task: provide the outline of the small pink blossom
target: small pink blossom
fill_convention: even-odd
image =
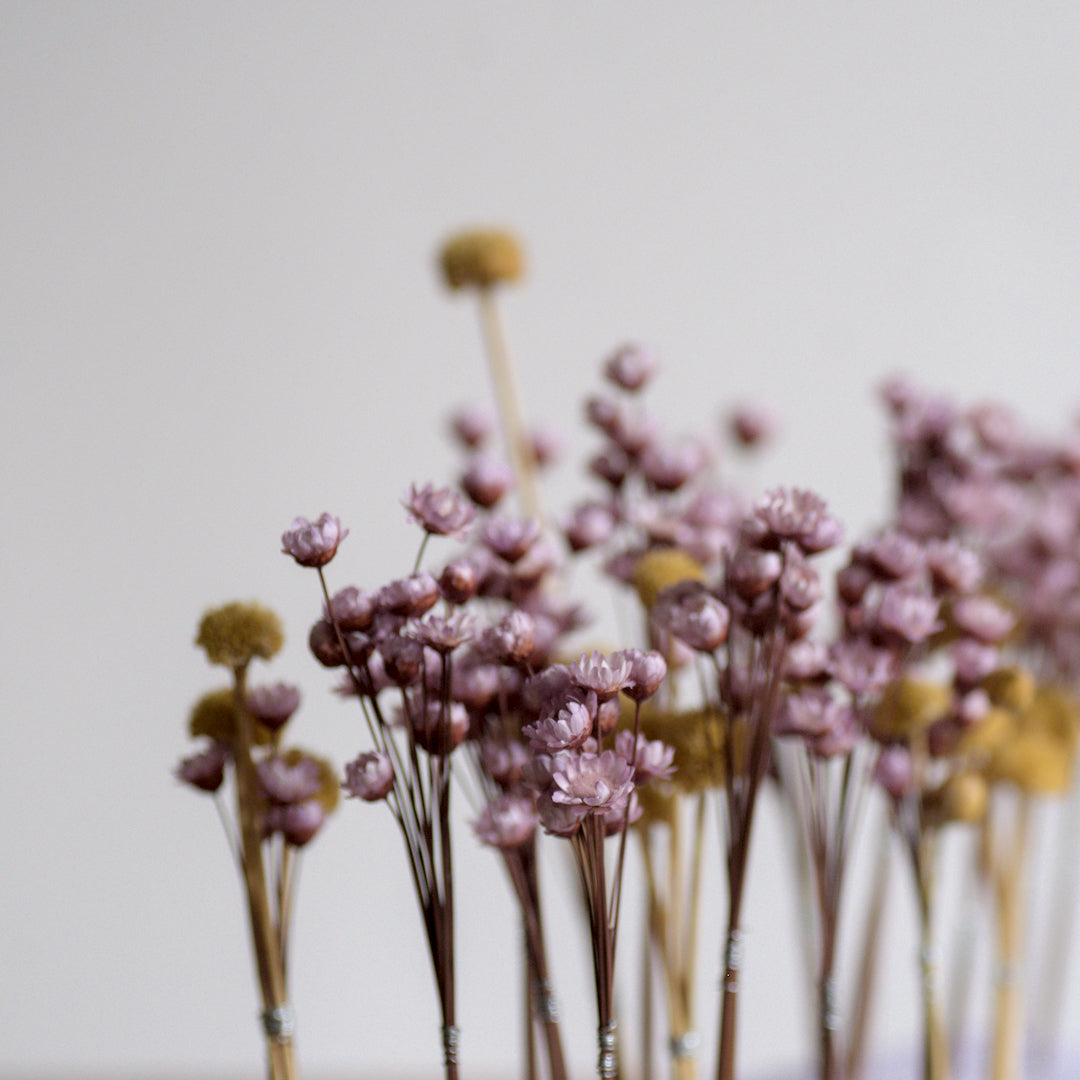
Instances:
[[[441,654],[448,654],[476,636],[476,620],[468,613],[460,612],[451,616],[441,616],[429,614],[421,621],[409,624],[406,631],[411,637]]]
[[[539,816],[532,799],[519,794],[505,793],[486,805],[473,827],[481,842],[504,850],[515,848],[527,843],[534,835]]]
[[[653,353],[638,344],[625,344],[616,350],[607,360],[604,365],[604,374],[611,382],[625,391],[634,392],[642,388],[656,370],[657,362]]]
[[[335,621],[342,631],[366,631],[370,625],[377,607],[378,597],[376,593],[362,590],[355,586],[349,586],[340,590],[331,597],[327,617]]]
[[[348,534],[349,529],[343,529],[339,520],[324,512],[314,523],[303,517],[296,517],[289,528],[282,536],[282,552],[290,555],[301,565],[311,567],[321,567],[333,558],[341,542]]]
[[[595,650],[590,654],[583,654],[570,668],[571,679],[584,690],[594,692],[599,701],[610,700],[629,683],[632,667],[631,662],[623,653],[616,653],[606,656]]]
[[[380,611],[397,616],[417,618],[427,612],[438,601],[440,593],[438,584],[430,574],[423,572],[387,584],[379,592],[378,606]]]
[[[175,772],[178,779],[198,789],[209,792],[215,792],[220,788],[224,778],[224,768],[229,755],[227,748],[224,744],[214,741],[205,750],[181,761]]]
[[[487,548],[506,562],[512,564],[517,563],[526,555],[540,536],[540,523],[533,518],[521,519],[499,518],[490,518],[482,530],[481,539]]]
[[[357,797],[365,801],[373,802],[385,799],[394,786],[395,775],[392,763],[388,755],[378,751],[362,753],[345,767],[345,779],[342,785],[348,796]]]
[[[653,779],[669,780],[674,772],[674,749],[660,740],[649,740],[643,735],[638,734],[636,741],[633,731],[623,730],[616,733],[615,752],[634,768],[634,783],[643,783]]]
[[[899,800],[909,791],[914,783],[914,769],[910,753],[905,747],[898,745],[886,746],[881,752],[873,776],[893,799]]]
[[[409,514],[427,533],[435,535],[461,536],[475,519],[476,512],[474,506],[462,495],[448,488],[437,488],[429,483],[418,489],[412,484],[409,494],[403,503]]]
[[[251,687],[246,694],[245,703],[248,710],[257,721],[265,727],[275,731],[284,726],[299,706],[300,700],[300,692],[297,686],[283,682]]]
[[[606,809],[629,795],[633,787],[633,767],[612,750],[599,753],[570,753],[562,759],[552,777],[553,789],[551,795],[554,802],[570,805],[581,805],[593,809]]]
[[[982,643],[996,645],[1002,643],[1016,625],[1016,617],[1007,609],[989,597],[975,595],[960,598],[954,601],[951,608],[952,617],[959,629]]]
[[[698,582],[687,581],[665,588],[660,594],[653,610],[653,618],[657,625],[699,652],[712,652],[726,641],[730,620],[728,609]]]
[[[500,460],[484,456],[478,456],[471,460],[461,478],[462,489],[475,504],[485,509],[490,509],[498,504],[513,484],[514,476],[513,471],[508,464]]]
[[[733,410],[730,416],[729,424],[732,435],[738,443],[747,448],[755,447],[769,440],[775,432],[776,422],[774,415],[763,406],[753,403],[742,403]]]
[[[569,701],[556,713],[543,717],[534,723],[523,728],[521,733],[529,739],[534,749],[548,754],[580,747],[592,732],[596,709],[595,696],[591,710],[585,702]]]
[[[663,654],[654,650],[644,652],[637,649],[628,649],[622,651],[622,656],[630,661],[631,667],[629,679],[622,689],[623,693],[636,702],[642,702],[653,696],[659,689],[667,673],[667,664]]]
[[[563,524],[563,529],[570,547],[574,551],[582,551],[606,542],[614,532],[616,522],[613,513],[607,506],[597,503],[588,503],[577,508]]]
[[[522,743],[514,739],[500,738],[485,738],[480,744],[480,761],[484,772],[503,788],[507,788],[521,780],[526,765],[531,757],[530,752]]]
[[[311,798],[299,802],[284,804],[274,804],[268,807],[264,825],[266,833],[280,833],[289,844],[298,847],[306,845],[318,832],[325,820],[325,811],[317,798]]]
[[[548,834],[561,837],[573,837],[579,830],[583,819],[589,811],[588,807],[580,803],[572,804],[556,801],[551,791],[545,791],[539,796],[537,806],[540,822]]]
[[[301,802],[317,795],[321,787],[321,772],[318,762],[310,758],[302,758],[291,765],[283,758],[274,754],[257,762],[256,767],[261,785],[268,798],[277,803],[288,804]]]
[[[766,529],[766,538],[775,543],[785,540],[795,541],[808,553],[816,553],[836,545],[842,537],[842,529],[838,522],[828,513],[825,502],[821,497],[812,492],[796,488],[777,488],[767,493],[756,506],[754,512],[756,519]]]
[[[476,406],[466,405],[458,409],[450,418],[451,430],[458,440],[467,448],[474,449],[483,443],[490,435],[493,429],[493,422],[491,416],[485,411]]]

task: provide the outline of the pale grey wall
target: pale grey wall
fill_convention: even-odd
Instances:
[[[450,476],[439,419],[445,403],[487,392],[472,310],[443,296],[432,272],[433,246],[448,229],[477,220],[511,224],[527,240],[532,269],[527,287],[507,298],[506,315],[532,411],[569,432],[578,453],[577,404],[604,352],[627,336],[655,342],[667,362],[655,407],[677,429],[713,424],[718,402],[743,394],[769,398],[787,418],[787,438],[755,479],[817,486],[855,530],[881,514],[889,491],[874,383],[897,367],[966,397],[1006,396],[1038,422],[1061,423],[1075,406],[1080,256],[1076,215],[1080,158],[1080,15],[1074,5],[785,3],[60,4],[31,0],[0,11],[0,429],[4,466],[2,596],[4,779],[0,787],[0,1071],[147,1076],[157,1071],[252,1074],[258,1055],[253,983],[237,887],[212,809],[170,779],[188,703],[217,679],[190,643],[204,605],[256,595],[278,607],[292,635],[273,671],[301,682],[307,695],[296,737],[345,761],[364,741],[301,644],[318,605],[314,581],[277,553],[280,532],[294,514],[334,510],[352,527],[335,580],[374,584],[406,569],[402,548],[414,542],[396,500],[411,481]],[[306,1074],[435,1071],[435,1002],[397,839],[385,814],[348,805],[304,863],[294,978]],[[744,1046],[747,1064],[763,1068],[796,1060],[804,1047],[785,847],[766,819],[755,866]],[[483,888],[461,909],[463,1054],[471,1075],[497,1075],[516,1049],[515,965],[483,965],[516,949],[502,880],[463,833],[461,865]],[[899,987],[886,1001],[878,1031],[898,1042],[915,1031],[907,896],[888,947]],[[592,1060],[590,1005],[576,955],[560,962],[576,1062],[585,1075]],[[703,960],[702,1017],[714,1015],[715,959]]]

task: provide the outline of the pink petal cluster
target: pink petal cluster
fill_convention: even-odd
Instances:
[[[314,523],[303,517],[296,517],[289,528],[282,536],[282,552],[291,555],[301,566],[318,567],[326,564],[334,557],[341,542],[348,534],[349,529],[343,529],[339,520],[324,512]]]

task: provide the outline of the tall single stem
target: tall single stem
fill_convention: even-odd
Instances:
[[[478,290],[481,323],[490,368],[494,383],[508,456],[516,477],[522,505],[526,513],[542,521],[543,513],[535,479],[535,461],[525,425],[516,373],[507,348],[493,289],[489,287]]]

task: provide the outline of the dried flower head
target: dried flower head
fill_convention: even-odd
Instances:
[[[475,507],[462,495],[448,488],[437,488],[429,482],[419,489],[412,485],[407,498],[402,501],[410,516],[429,534],[452,536],[461,536],[476,517]]]
[[[661,592],[668,587],[686,581],[704,582],[705,573],[700,563],[684,552],[673,548],[661,548],[646,553],[636,560],[632,573],[632,582],[645,608],[651,611]]]
[[[472,826],[481,842],[504,850],[521,846],[533,837],[538,820],[538,814],[533,799],[520,794],[504,793],[486,806]]]
[[[292,556],[301,566],[318,567],[326,564],[333,558],[341,542],[348,534],[349,530],[342,528],[340,520],[324,512],[314,523],[301,516],[295,517],[289,529],[282,534],[282,552]]]
[[[373,751],[362,753],[345,767],[345,778],[342,787],[350,797],[357,797],[369,802],[378,801],[386,798],[394,786],[395,776],[392,762],[386,753]]]
[[[438,256],[446,285],[453,290],[467,287],[488,288],[500,282],[514,282],[522,276],[524,261],[522,251],[516,238],[509,232],[492,229],[477,229],[459,233],[447,240]]]
[[[242,602],[236,601],[210,611],[202,617],[195,643],[204,649],[210,662],[235,670],[243,668],[254,658],[269,659],[279,651],[285,639],[279,618],[273,611],[256,602]]]
[[[657,361],[654,354],[639,344],[625,344],[617,349],[607,360],[604,365],[604,374],[609,381],[623,390],[633,392],[641,389],[657,369]]]
[[[219,789],[224,779],[224,770],[229,754],[227,746],[223,743],[214,741],[203,751],[193,756],[183,759],[175,772],[178,779],[198,789],[212,793]]]
[[[245,705],[253,717],[266,728],[276,731],[285,725],[299,706],[300,700],[300,690],[296,685],[280,682],[253,687],[248,690],[245,700]]]

